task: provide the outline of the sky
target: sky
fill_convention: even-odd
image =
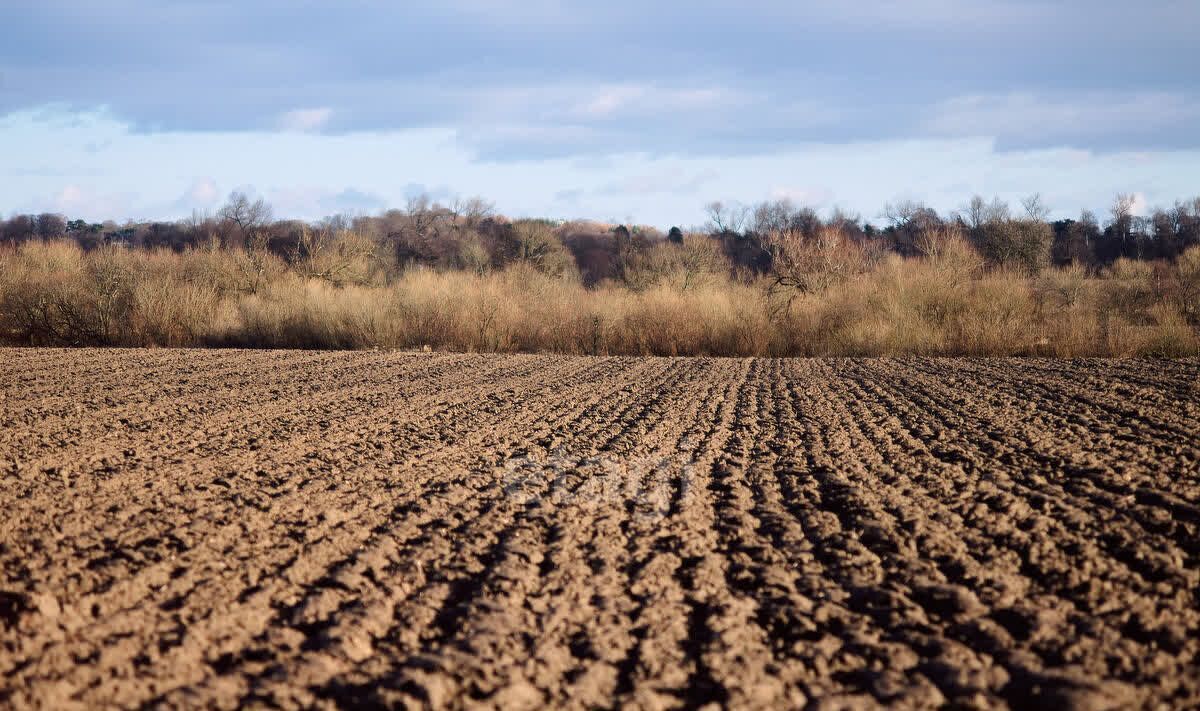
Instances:
[[[1136,193],[1142,210],[1200,194],[1200,4],[1194,0],[903,0],[678,0],[640,1],[492,0],[5,0],[0,7],[0,214],[52,211],[86,219],[174,219],[219,207],[233,189],[265,197],[279,217],[314,219],[337,213],[376,213],[422,192],[442,200],[481,195],[507,215],[585,218],[666,226],[700,224],[712,199],[748,203],[783,197],[824,210],[839,208],[877,221],[885,202],[912,199],[949,212],[977,193],[1013,201],[1038,191],[1057,217],[1104,210],[1117,192]]]

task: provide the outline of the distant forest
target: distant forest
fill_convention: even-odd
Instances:
[[[479,198],[443,205],[422,197],[377,216],[335,217],[315,222],[274,219],[269,205],[236,192],[217,213],[172,223],[90,224],[56,215],[16,216],[0,224],[0,343],[23,345],[219,346],[294,348],[429,348],[441,350],[593,354],[750,356],[903,355],[1200,356],[1200,199],[1138,217],[1131,196],[1119,196],[1102,220],[1086,212],[1077,220],[1049,221],[1040,197],[1028,197],[1017,206],[977,197],[947,216],[912,201],[886,206],[881,227],[840,212],[825,213],[779,200],[751,206],[712,203],[704,227],[689,229],[506,218]]]
[[[172,222],[91,223],[59,214],[19,214],[0,222],[0,243],[17,244],[33,240],[73,240],[86,251],[106,245],[143,249],[163,248],[178,252],[212,247],[266,250],[288,261],[303,259],[336,236],[350,233],[371,245],[372,252],[390,257],[396,270],[418,265],[445,270],[496,271],[516,262],[536,261],[555,271],[574,271],[586,286],[627,279],[631,264],[659,243],[683,243],[684,231],[676,227],[665,232],[648,226],[503,218],[490,202],[477,198],[441,204],[423,196],[411,199],[404,209],[393,209],[374,216],[336,216],[313,222],[274,218],[269,204],[235,192],[220,210]],[[1118,259],[1172,260],[1189,247],[1200,244],[1200,197],[1143,215],[1134,215],[1135,200],[1129,195],[1118,195],[1106,215],[1098,216],[1085,210],[1078,219],[1047,220],[1048,211],[1036,194],[1015,207],[997,199],[973,198],[958,210],[943,215],[917,201],[886,205],[877,225],[836,210],[824,216],[814,209],[778,199],[751,206],[716,202],[707,206],[708,222],[694,234],[710,238],[732,273],[752,277],[775,273],[785,243],[810,240],[830,231],[868,249],[912,257],[922,255],[932,234],[956,229],[993,265],[1036,270],[1045,266],[1079,265],[1095,270],[1111,265]]]

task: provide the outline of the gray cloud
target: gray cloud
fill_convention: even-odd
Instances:
[[[322,197],[319,201],[320,209],[324,212],[331,214],[345,214],[372,213],[380,211],[387,207],[387,201],[381,196],[351,188],[347,188],[335,194]]]
[[[614,2],[584,5],[555,0],[384,3],[376,0],[297,4],[289,0],[111,0],[44,0],[0,9],[8,40],[0,48],[0,114],[51,104],[69,110],[105,106],[140,131],[223,130],[354,132],[437,126],[456,128],[461,143],[485,160],[503,161],[614,153],[733,155],[769,152],[806,143],[917,137],[992,136],[1004,147],[1070,145],[1083,148],[1192,147],[1200,144],[1195,108],[1200,98],[1193,71],[1200,61],[1194,38],[1200,5],[1170,0],[1144,3],[1024,0],[938,0],[793,3],[786,0]]]
[[[1200,96],[1163,92],[1088,92],[1051,95],[1022,92],[996,95],[975,95],[958,97],[936,104],[923,127],[931,134],[941,136],[998,136],[1004,148],[1021,148],[1078,143],[1086,145],[1094,142],[1126,148],[1169,147],[1200,128]]]

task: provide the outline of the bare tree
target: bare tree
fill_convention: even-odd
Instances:
[[[977,229],[982,225],[985,220],[986,203],[981,195],[974,195],[966,206],[960,210],[959,218],[969,229]]]
[[[42,213],[37,218],[37,235],[43,239],[52,239],[64,236],[67,232],[67,224],[65,218],[61,215],[50,213]]]
[[[708,217],[708,229],[716,234],[739,233],[743,230],[748,217],[748,210],[745,206],[734,203],[727,204],[721,201],[714,201],[705,206]]]
[[[409,197],[404,211],[394,210],[388,211],[382,218],[386,239],[394,248],[397,261],[402,265],[412,263],[432,264],[446,261],[453,250],[452,240],[442,239],[455,220],[453,210],[436,203],[425,193]]]
[[[966,206],[962,207],[958,217],[969,229],[975,231],[989,223],[1005,221],[1010,218],[1010,210],[1009,205],[996,196],[989,202],[979,195],[974,195]]]
[[[193,244],[203,247],[211,251],[219,248],[219,236],[213,221],[207,213],[194,208],[190,216],[180,221],[180,226],[188,233]]]
[[[1029,219],[1044,222],[1048,217],[1050,213],[1050,209],[1046,206],[1040,193],[1035,193],[1022,199],[1021,203]]]
[[[912,200],[903,200],[896,203],[886,203],[881,216],[890,223],[892,227],[899,229],[909,225],[922,218],[929,212],[933,211],[923,203]]]
[[[803,294],[818,293],[864,271],[869,262],[862,245],[849,239],[845,233],[835,227],[821,226],[813,234],[805,234],[797,230],[787,230],[763,234],[764,242],[772,255],[774,280],[768,292],[772,302],[772,316],[786,311],[796,297]]]
[[[802,237],[813,236],[822,225],[821,219],[815,210],[806,206],[797,207],[787,198],[760,203],[753,209],[752,228],[757,235],[771,235],[794,234]]]
[[[1120,193],[1115,198],[1110,210],[1112,218],[1112,226],[1123,243],[1128,241],[1132,231],[1133,221],[1133,213],[1136,202],[1136,196],[1128,193]]]
[[[453,217],[456,222],[461,219],[467,227],[472,228],[476,227],[483,221],[495,215],[495,204],[477,196],[464,199],[457,196],[449,208]]]
[[[14,215],[12,218],[2,224],[3,240],[13,242],[21,242],[34,237],[37,230],[37,225],[36,218],[30,215]]]
[[[863,222],[860,214],[847,212],[840,207],[834,207],[831,212],[829,218],[824,222],[829,226],[834,227],[849,236],[860,237],[864,234]]]
[[[1177,201],[1172,211],[1176,224],[1176,229],[1180,246],[1184,248],[1193,245],[1200,244],[1200,197],[1188,202]]]
[[[218,218],[235,229],[245,246],[254,249],[265,248],[266,228],[272,220],[272,212],[270,207],[262,198],[252,201],[244,192],[234,191],[230,195],[227,203],[218,212]]]
[[[1086,227],[1088,232],[1092,234],[1099,234],[1099,223],[1095,215],[1092,211],[1086,209],[1081,211],[1080,217],[1078,223]],[[1090,247],[1090,240],[1088,243]]]
[[[703,281],[707,277],[728,270],[728,264],[717,242],[706,235],[691,235],[682,238],[680,243],[670,243],[680,252],[679,263],[681,268],[682,280],[679,286],[681,291],[687,291]]]
[[[451,214],[444,208],[435,202],[425,193],[408,198],[405,212],[407,217],[406,231],[409,238],[421,245],[434,236],[438,229],[442,217]]]
[[[231,231],[236,232],[242,244],[248,250],[238,262],[246,283],[245,288],[252,293],[256,292],[264,285],[267,268],[272,256],[268,253],[268,241],[267,228],[271,220],[271,208],[260,198],[252,202],[244,192],[234,191],[230,196],[228,202],[219,210],[218,215],[224,227],[226,242]]]
[[[910,200],[906,200],[898,203],[887,203],[881,216],[890,223],[887,231],[891,241],[891,249],[905,256],[915,256],[919,254],[917,243],[919,236],[925,232],[938,229],[943,225],[943,221],[936,211],[923,203]]]
[[[1058,260],[1062,262],[1082,264],[1092,264],[1095,259],[1095,247],[1101,233],[1098,220],[1092,211],[1082,210],[1079,219],[1069,225],[1064,243],[1058,246],[1059,251]]]

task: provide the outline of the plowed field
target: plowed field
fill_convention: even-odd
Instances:
[[[739,707],[1175,708],[1200,706],[1200,361],[888,360],[706,360],[369,353],[0,349],[0,707],[434,705],[675,707],[714,702]]]

